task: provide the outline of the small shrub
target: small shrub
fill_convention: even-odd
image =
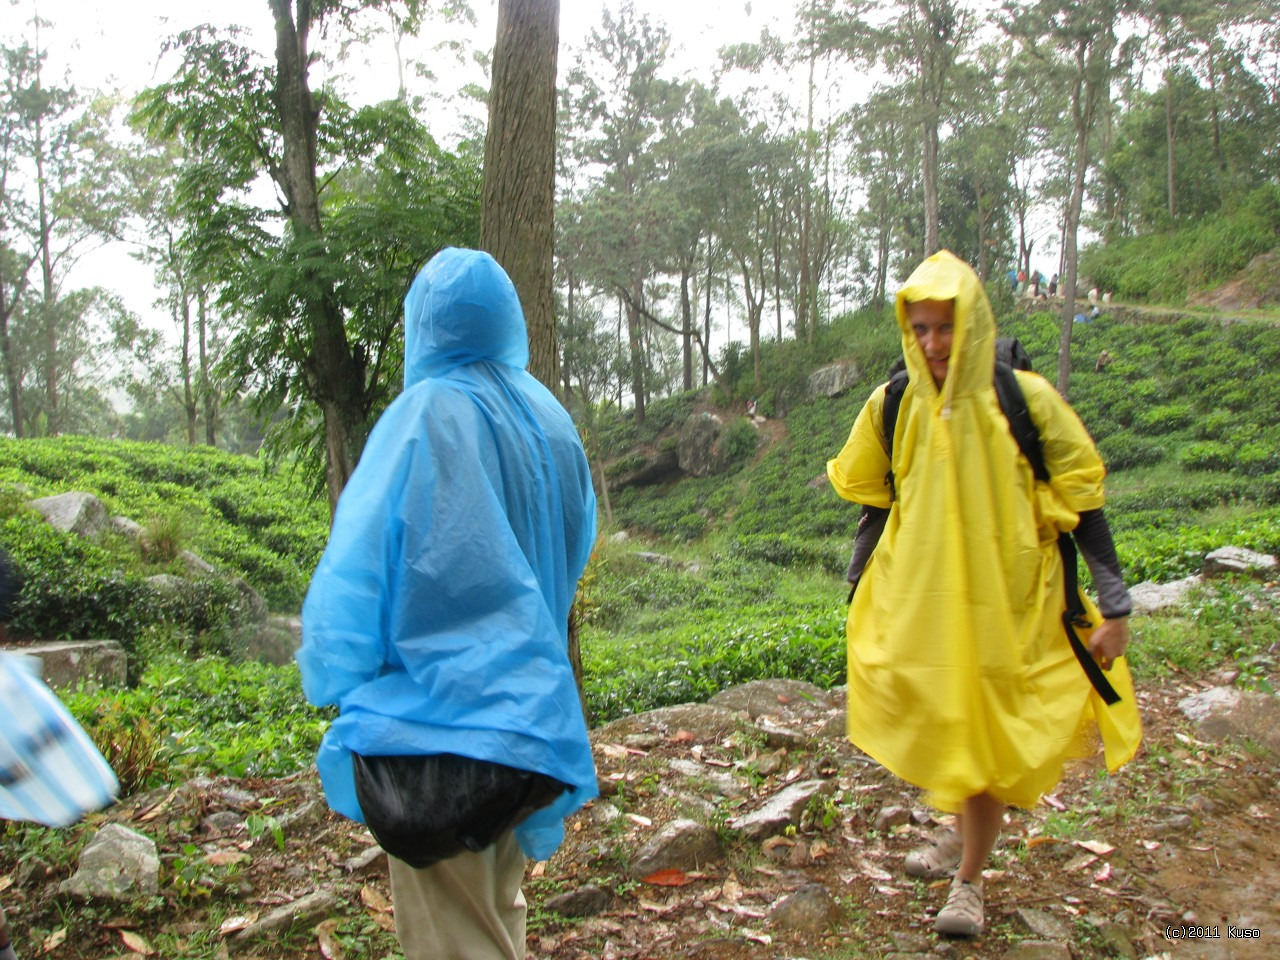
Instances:
[[[1201,441],[1188,444],[1178,453],[1178,462],[1186,469],[1194,471],[1224,471],[1230,469],[1235,460],[1235,450],[1228,444],[1216,441]]]
[[[166,563],[174,561],[186,547],[188,539],[187,525],[184,519],[176,513],[152,516],[143,526],[138,538],[138,547],[144,559],[156,563]]]
[[[760,443],[760,433],[751,421],[745,418],[735,418],[724,427],[721,433],[720,440],[727,464],[731,468],[738,467],[753,457]]]

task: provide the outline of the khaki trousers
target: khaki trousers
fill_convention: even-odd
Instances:
[[[397,936],[406,960],[526,960],[526,901],[521,888],[527,861],[512,831],[507,831],[492,845],[479,853],[466,852],[423,869],[415,869],[393,857],[388,857]]]

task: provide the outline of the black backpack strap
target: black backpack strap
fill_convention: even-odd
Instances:
[[[1122,699],[1109,682],[1104,672],[1080,639],[1076,631],[1091,626],[1079,590],[1077,552],[1071,534],[1061,533],[1058,542],[1064,573],[1065,608],[1062,620],[1072,650],[1094,689],[1108,706]],[[1028,461],[1037,479],[1047,483],[1050,478],[1044,460],[1039,433],[1032,419],[1023,393],[1012,368],[1004,363],[996,363],[994,381],[997,397],[1016,443]]]
[[[1077,557],[1076,547],[1069,533],[1061,533],[1058,542],[1064,570],[1064,588],[1066,600],[1066,608],[1062,617],[1065,630],[1072,650],[1094,689],[1108,706],[1120,701],[1121,697],[1110,683],[1101,667],[1080,639],[1076,631],[1077,627],[1083,628],[1091,626],[1078,588]]]
[[[1020,450],[1031,466],[1036,479],[1046,483],[1050,478],[1044,460],[1038,430],[1033,422],[1023,393],[1012,368],[1004,363],[997,363],[995,367],[994,385],[1000,407],[1009,425],[1011,433]]]
[[[885,477],[885,483],[890,487],[890,501],[896,501],[896,489],[893,468],[893,451],[896,423],[909,376],[907,370],[902,370],[892,376],[888,382],[884,396],[882,411],[882,434],[890,464],[890,468]]]

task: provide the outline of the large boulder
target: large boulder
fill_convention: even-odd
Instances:
[[[49,524],[61,531],[75,533],[90,539],[96,539],[111,522],[104,504],[94,495],[82,492],[70,492],[29,501],[29,505],[40,512]]]
[[[116,688],[125,686],[127,681],[127,656],[119,642],[105,640],[38,643],[16,648],[17,652],[40,660],[40,673],[46,684],[53,688],[72,688],[83,682],[92,687]]]
[[[836,397],[850,389],[858,383],[861,377],[861,371],[852,360],[845,360],[818,369],[811,374],[808,381],[808,389],[810,397]]]
[[[690,416],[681,429],[677,450],[680,469],[691,476],[704,477],[722,472],[727,466],[727,457],[720,441],[724,424],[717,415],[709,412],[701,412]]]
[[[660,449],[651,455],[638,455],[630,457],[620,467],[612,467],[607,470],[610,489],[618,490],[634,486],[649,486],[663,484],[677,479],[682,475],[676,448]]]

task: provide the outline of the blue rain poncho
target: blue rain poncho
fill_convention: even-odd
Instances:
[[[418,274],[405,301],[405,388],[376,424],[338,505],[329,542],[313,578],[302,610],[303,644],[297,655],[307,699],[315,705],[339,704],[340,715],[326,734],[316,760],[328,801],[335,811],[363,823],[355,792],[351,754],[380,755],[456,754],[549,775],[573,788],[515,829],[520,846],[531,859],[547,859],[563,838],[563,819],[597,794],[594,764],[566,643],[571,602],[595,538],[595,500],[586,459],[574,425],[555,397],[523,369],[528,360],[527,332],[515,288],[499,265],[486,253],[450,248],[435,256]]]

